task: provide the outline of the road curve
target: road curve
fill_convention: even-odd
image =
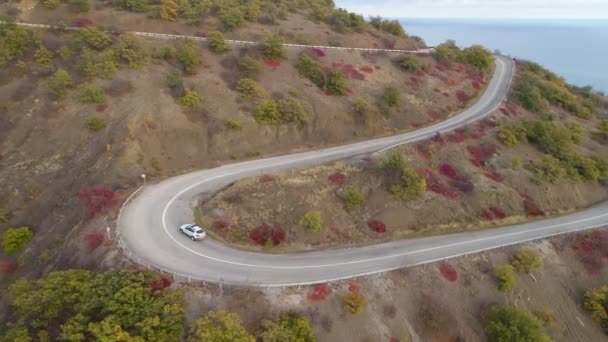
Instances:
[[[211,239],[193,242],[180,235],[177,229],[181,224],[193,221],[192,208],[199,194],[213,191],[236,180],[282,170],[307,167],[364,154],[431,137],[438,132],[448,131],[484,117],[495,111],[506,97],[514,67],[513,62],[506,57],[497,57],[495,73],[486,90],[473,106],[443,122],[408,133],[314,151],[244,162],[194,172],[164,180],[157,184],[146,186],[121,211],[118,220],[120,242],[134,261],[184,277],[217,283],[250,286],[284,286],[319,283],[381,272],[551,236],[601,226],[608,224],[608,205],[603,205],[568,215],[529,223],[488,230],[390,242],[355,248],[275,255],[236,250]]]

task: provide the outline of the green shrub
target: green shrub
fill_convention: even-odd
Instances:
[[[539,255],[535,252],[531,250],[527,249],[520,249],[513,255],[513,259],[511,262],[512,267],[519,272],[529,273],[535,270],[543,267],[543,262]]]
[[[527,312],[508,305],[495,305],[491,308],[487,317],[487,321],[485,325],[485,331],[489,342],[517,341],[528,342],[548,342],[552,340],[542,332],[542,323]]]
[[[158,10],[159,12],[158,14],[160,18],[166,20],[170,21],[174,21],[177,19],[179,7],[178,3],[174,0],[161,0],[159,6]]]
[[[282,122],[295,123],[301,125],[306,124],[308,115],[306,111],[300,101],[294,98],[289,97],[278,101],[278,108],[282,118]]]
[[[565,170],[560,161],[553,156],[547,155],[540,160],[531,163],[527,166],[533,174],[533,179],[535,183],[539,184],[543,182],[555,183],[561,179],[566,175]]]
[[[143,47],[140,40],[136,37],[128,34],[124,34],[119,37],[116,49],[118,59],[128,64],[131,68],[135,69],[139,69],[143,67],[147,63],[148,59],[146,52]]]
[[[355,208],[363,203],[364,199],[363,195],[358,191],[356,190],[351,190],[346,192],[344,196],[344,200],[345,206],[347,211],[351,211]]]
[[[240,317],[236,314],[223,311],[209,311],[208,313],[194,322],[187,340],[189,342],[218,341],[251,342],[255,342],[255,338],[246,331],[242,324]]]
[[[57,52],[57,53],[61,58],[65,60],[73,55],[73,51],[68,47],[66,46],[62,46]]]
[[[365,296],[358,291],[352,291],[343,297],[344,309],[348,312],[352,314],[360,314],[364,312],[367,302]]]
[[[176,50],[176,57],[178,61],[182,66],[184,71],[189,74],[194,74],[197,66],[201,64],[200,49],[198,45],[195,41],[191,40],[185,40],[177,45]]]
[[[513,90],[516,102],[524,108],[534,113],[541,113],[546,111],[546,104],[539,90],[530,80],[525,78],[525,75],[516,80],[516,83]]]
[[[169,60],[175,56],[176,52],[176,50],[172,47],[171,47],[166,46],[155,49],[152,56],[157,59]]]
[[[103,103],[105,99],[105,94],[102,88],[98,86],[86,86],[81,89],[79,97],[81,102],[88,103]]]
[[[341,72],[337,71],[331,70],[326,73],[327,89],[331,94],[342,96],[346,95],[348,91],[348,85],[345,78]]]
[[[370,24],[375,28],[381,31],[383,31],[399,37],[406,37],[406,34],[402,26],[398,20],[390,20],[384,19],[378,16],[379,17],[370,17]]]
[[[527,132],[524,125],[520,124],[513,124],[508,126],[502,127],[499,131],[497,136],[500,142],[504,145],[508,147],[512,147],[526,141],[527,137]]]
[[[236,88],[242,97],[251,100],[255,99],[264,98],[266,95],[263,89],[259,86],[257,82],[252,79],[246,78],[242,78],[244,79],[239,80]]]
[[[73,81],[71,76],[66,70],[62,69],[58,69],[47,81],[47,86],[49,91],[54,97],[59,98],[64,97],[70,87],[71,88],[73,85]]]
[[[400,154],[394,153],[384,160],[381,167],[386,176],[389,190],[393,195],[402,200],[408,200],[417,198],[426,191],[426,180],[418,174],[410,165],[408,165]]]
[[[557,320],[555,316],[555,313],[551,310],[546,309],[544,310],[538,310],[533,312],[534,316],[541,322],[544,327],[553,327],[557,326]]]
[[[584,156],[576,153],[569,153],[561,156],[561,162],[568,177],[575,180],[580,180],[590,182],[594,182],[600,180],[601,176],[601,171],[599,167],[595,162],[599,160],[591,157]]]
[[[85,122],[85,127],[90,130],[94,132],[97,132],[102,130],[106,127],[106,123],[101,118],[94,116],[87,118]]]
[[[297,69],[300,75],[312,81],[316,85],[321,88],[324,88],[326,81],[325,73],[323,71],[319,63],[312,58],[306,55],[301,55],[296,66]]]
[[[316,233],[320,232],[323,228],[322,212],[318,211],[309,211],[301,218],[300,223],[306,230],[311,232]]]
[[[361,32],[365,28],[366,24],[364,17],[358,14],[350,13],[344,9],[334,9],[330,16],[327,18],[332,26],[334,30],[343,33],[354,31],[357,32]]]
[[[165,82],[168,87],[173,90],[174,89],[183,89],[183,80],[182,76],[180,72],[176,70],[172,70],[172,71],[165,75]]]
[[[25,227],[13,228],[9,228],[3,233],[2,238],[2,247],[5,253],[12,254],[20,251],[26,246],[33,236],[33,232],[29,228],[24,226]]]
[[[516,285],[516,280],[514,272],[514,267],[508,264],[507,265],[503,265],[496,267],[494,274],[498,281],[498,286],[500,291],[505,292],[512,290]]]
[[[112,44],[112,37],[108,34],[92,26],[88,26],[78,31],[78,39],[82,42],[86,43],[88,46],[93,48],[97,50],[102,50],[108,47]]]
[[[42,46],[35,51],[34,55],[34,59],[38,64],[47,66],[52,64],[50,63],[52,63],[54,57],[54,53],[51,51]]]
[[[486,71],[494,62],[494,58],[491,52],[483,47],[478,45],[474,45],[469,47],[462,50],[460,59],[465,63],[470,65],[479,70]]]
[[[352,109],[355,114],[360,116],[364,116],[370,111],[370,107],[368,102],[365,99],[361,98],[356,98],[355,100],[354,98],[352,105]]]
[[[604,139],[608,139],[608,120],[603,120],[599,123],[598,127],[598,131],[599,130]]]
[[[196,92],[195,91],[190,89],[186,89],[184,95],[177,100],[178,104],[179,104],[183,107],[189,109],[194,109],[200,107],[204,102],[203,98]]]
[[[78,68],[82,75],[87,79],[103,78],[104,79],[111,79],[117,70],[117,60],[115,52],[111,50],[107,50],[102,52],[97,52],[87,48],[84,48],[78,62]]]
[[[266,100],[259,104],[256,108],[255,113],[255,117],[256,121],[263,124],[274,125],[278,125],[283,122],[283,118],[279,109],[278,103],[273,100]]]
[[[233,119],[226,119],[224,122],[224,126],[228,128],[229,129],[238,131],[243,129],[241,128],[243,128],[241,123]]]
[[[239,67],[242,73],[248,78],[255,79],[258,75],[261,68],[261,63],[255,59],[249,56],[246,56],[241,59],[239,63]]]
[[[243,12],[240,7],[232,6],[226,6],[220,10],[219,15],[220,20],[225,31],[232,31],[237,28],[241,27],[245,21]]]
[[[2,224],[7,223],[10,219],[10,213],[5,210],[7,209],[1,208],[0,209],[0,224]]]
[[[29,49],[33,41],[31,31],[23,27],[19,27],[14,23],[0,23],[0,67],[3,66],[21,56]]]
[[[208,36],[209,44],[210,48],[214,53],[218,54],[222,54],[227,52],[231,49],[230,48],[228,44],[225,40],[223,35],[219,32],[211,32]]]
[[[112,3],[126,10],[134,12],[138,12],[140,13],[145,12],[151,9],[151,4],[150,0],[116,0]]]
[[[41,3],[43,6],[49,9],[55,9],[59,7],[59,6],[62,2],[62,0],[42,0]]]
[[[587,291],[585,294],[584,306],[590,312],[593,319],[600,323],[604,333],[608,334],[608,285],[604,285],[604,286]]]
[[[309,320],[292,313],[280,318],[278,322],[267,320],[263,320],[261,324],[261,331],[258,336],[258,341],[263,342],[313,342],[317,341]]]
[[[396,87],[395,87],[390,86],[385,88],[381,99],[381,104],[389,108],[398,108],[400,105],[401,101],[399,91]]]
[[[262,39],[259,44],[263,55],[265,59],[271,60],[275,60],[284,59],[286,55],[286,51],[284,45],[284,39],[280,35],[272,34],[266,34]]]
[[[405,71],[411,72],[414,73],[418,71],[422,68],[417,58],[413,56],[407,55],[403,55],[398,57],[394,60],[395,65],[401,69]]]
[[[88,0],[68,0],[69,4],[72,11],[79,13],[82,13],[87,12],[90,10],[91,6]]]

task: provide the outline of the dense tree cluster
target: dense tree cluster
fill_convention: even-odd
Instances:
[[[455,43],[454,41],[448,41],[437,46],[433,55],[437,62],[444,64],[449,64],[453,62],[458,62],[467,64],[480,71],[485,71],[493,64],[494,58],[491,52],[483,47],[478,45],[474,45],[464,49],[460,49]]]

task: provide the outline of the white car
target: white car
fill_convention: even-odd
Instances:
[[[202,239],[206,237],[206,233],[203,229],[198,226],[194,224],[184,224],[179,228],[179,232],[189,237],[194,241]]]

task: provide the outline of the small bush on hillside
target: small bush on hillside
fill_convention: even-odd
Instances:
[[[393,195],[402,200],[408,200],[416,198],[426,191],[426,180],[418,174],[412,167],[408,165],[400,154],[393,154],[382,162],[382,169],[386,175],[389,188],[389,190]]]
[[[347,94],[348,90],[348,85],[345,78],[341,72],[332,70],[326,73],[326,87],[328,92],[335,95],[343,96]]]
[[[548,342],[552,340],[542,331],[542,325],[539,320],[525,311],[508,305],[495,305],[491,308],[487,317],[487,321],[484,328],[489,342],[515,341],[538,342]]]
[[[513,89],[514,95],[516,102],[524,108],[532,112],[537,113],[541,113],[545,112],[547,107],[546,102],[543,98],[539,90],[531,81],[522,77],[517,79]]]
[[[519,124],[515,124],[507,126],[500,129],[498,133],[498,138],[500,142],[504,145],[508,147],[512,147],[526,141],[527,137],[527,133],[524,126]]]
[[[17,26],[15,23],[4,23],[0,25],[0,67],[20,57],[29,49],[33,42],[32,35],[32,31],[26,28]]]
[[[251,100],[265,97],[266,95],[263,89],[259,86],[257,82],[252,79],[246,78],[242,78],[244,79],[239,80],[236,88],[237,90],[243,98]]]
[[[278,321],[263,320],[261,324],[261,331],[257,338],[261,342],[276,342],[283,341],[312,342],[316,341],[314,331],[309,320],[294,314],[287,314],[279,319]]]
[[[89,216],[93,216],[95,215],[104,209],[109,208],[113,206],[115,202],[115,194],[112,190],[102,186],[93,186],[91,187],[84,187],[79,190],[78,196],[81,204]]]
[[[196,320],[193,324],[187,339],[188,342],[211,341],[224,341],[247,342],[254,342],[255,338],[246,331],[242,324],[241,318],[237,314],[224,311],[209,311],[203,316]]]
[[[555,316],[555,313],[551,310],[546,309],[544,310],[538,310],[533,312],[534,316],[541,322],[544,327],[553,327],[557,326],[557,320]]]
[[[598,126],[598,130],[599,130],[604,139],[608,139],[608,120],[602,120]]]
[[[159,5],[158,14],[160,18],[166,20],[170,21],[174,21],[177,19],[178,15],[179,6],[176,0],[161,0]]]
[[[49,91],[53,96],[57,98],[61,98],[65,96],[69,88],[73,87],[74,83],[70,74],[66,70],[62,69],[58,69],[47,81],[47,86]]]
[[[367,304],[367,300],[363,294],[359,290],[349,291],[349,293],[343,297],[344,308],[346,312],[357,315],[363,313]]]
[[[461,60],[466,63],[474,67],[479,70],[486,70],[494,63],[494,58],[491,52],[483,47],[479,45],[473,45],[473,46],[463,49],[461,53]]]
[[[368,102],[365,99],[361,98],[357,98],[353,100],[352,107],[353,112],[357,115],[361,116],[365,116],[370,110],[370,106]]]
[[[345,206],[347,211],[351,211],[355,208],[363,203],[364,199],[363,195],[358,191],[356,190],[351,190],[346,192],[344,196],[344,200]]]
[[[183,79],[180,71],[173,70],[165,75],[165,82],[167,86],[171,89],[173,96],[180,97],[184,95],[185,89],[183,83]]]
[[[401,102],[399,91],[397,88],[390,86],[385,88],[382,96],[381,101],[382,105],[383,105],[389,108],[398,108]]]
[[[330,16],[329,14],[328,20],[334,29],[338,32],[344,33],[353,31],[358,32],[362,31],[365,28],[366,24],[365,20],[363,16],[357,14],[351,13],[343,9],[334,9]]]
[[[241,59],[239,63],[239,67],[244,76],[248,78],[255,79],[258,75],[261,68],[261,63],[255,59],[249,56],[246,56]]]
[[[73,12],[80,13],[88,12],[90,10],[91,6],[89,2],[89,0],[69,0],[68,2],[70,6],[70,8]]]
[[[175,56],[176,52],[174,48],[172,47],[171,47],[166,46],[155,49],[152,54],[152,57],[156,59],[169,60]]]
[[[13,228],[9,228],[3,233],[2,238],[2,248],[6,254],[12,254],[20,251],[26,246],[33,236],[33,232],[29,228],[24,226],[25,227]]]
[[[542,268],[543,264],[542,260],[539,255],[535,252],[531,250],[527,249],[520,249],[513,255],[513,259],[510,264],[519,272],[531,273],[534,270]]]
[[[209,45],[209,46],[212,51],[217,54],[222,54],[227,52],[231,49],[230,48],[228,44],[225,40],[223,35],[219,32],[212,32],[208,35]]]
[[[598,322],[599,322],[604,332],[608,335],[608,284],[603,286],[595,289],[590,290],[585,293],[585,298],[584,305],[587,310],[590,311],[592,318]]]
[[[294,98],[289,97],[278,101],[278,108],[282,118],[283,122],[295,123],[301,125],[306,124],[308,115],[301,102]]]
[[[259,44],[263,55],[265,59],[270,60],[275,60],[284,59],[286,55],[286,51],[284,45],[284,39],[279,35],[272,34],[268,34],[262,38]]]
[[[233,119],[226,119],[224,122],[224,126],[229,129],[237,131],[242,130],[242,128],[243,128],[241,123]]]
[[[38,64],[42,65],[47,66],[51,65],[52,62],[54,57],[54,53],[44,47],[40,47],[35,51],[34,55],[34,59]]]
[[[177,45],[176,50],[176,57],[179,63],[181,64],[184,71],[189,74],[194,74],[197,66],[201,64],[201,60],[200,55],[201,53],[199,45],[195,41],[189,40],[185,40]]]
[[[516,285],[516,280],[514,272],[514,269],[512,265],[506,264],[508,265],[504,265],[496,267],[494,274],[498,281],[498,286],[501,292],[506,292],[512,290]]]
[[[117,58],[121,61],[128,64],[130,68],[139,69],[146,65],[148,59],[147,54],[141,42],[137,37],[128,34],[124,34],[119,37],[116,49]]]
[[[103,50],[108,47],[112,44],[112,37],[108,34],[92,26],[88,26],[78,31],[78,39],[82,42],[88,45],[88,46],[97,50]]]
[[[97,103],[97,104],[105,102],[105,94],[102,88],[98,86],[90,85],[91,86],[86,86],[81,89],[79,96],[80,101],[86,103]]]
[[[245,22],[244,14],[241,8],[236,6],[228,6],[220,9],[219,13],[219,17],[222,24],[224,30],[228,31],[232,31],[242,26]]]
[[[179,104],[183,107],[189,109],[194,109],[200,107],[203,103],[204,101],[202,97],[195,91],[190,89],[186,89],[184,95],[177,100],[178,104]]]
[[[399,68],[405,71],[414,73],[421,70],[422,67],[416,57],[407,55],[402,55],[395,59],[394,62]]]
[[[90,130],[94,132],[96,132],[100,131],[106,127],[106,123],[101,118],[93,116],[94,117],[89,117],[85,122],[85,127]]]
[[[84,48],[80,56],[78,63],[78,68],[81,74],[87,79],[103,78],[104,79],[111,79],[117,70],[117,57],[115,51],[111,50],[107,50],[102,52],[98,52],[87,48]]]
[[[7,212],[7,210],[3,208],[0,208],[0,224],[2,224],[6,223],[10,220],[11,216],[9,212]]]
[[[309,211],[304,215],[300,221],[300,223],[306,230],[314,233],[318,233],[323,229],[323,225],[322,214],[320,211]]]
[[[43,6],[49,9],[55,9],[59,7],[59,5],[63,2],[60,0],[42,0],[41,2],[42,6]]]
[[[551,183],[555,183],[562,179],[566,175],[565,170],[560,161],[554,157],[549,155],[547,155],[538,161],[532,162],[526,166],[533,174],[533,181],[538,184],[545,182]]]
[[[319,63],[312,58],[306,55],[301,55],[296,66],[297,69],[300,75],[310,80],[319,87],[322,88],[325,86],[326,81],[325,74],[322,69]]]
[[[390,20],[384,19],[378,16],[370,18],[370,23],[373,27],[377,29],[399,37],[406,37],[406,34],[401,24],[398,20]]]
[[[283,122],[283,118],[279,109],[278,103],[273,100],[265,100],[256,107],[255,114],[255,118],[257,122],[270,125],[278,125]]]

